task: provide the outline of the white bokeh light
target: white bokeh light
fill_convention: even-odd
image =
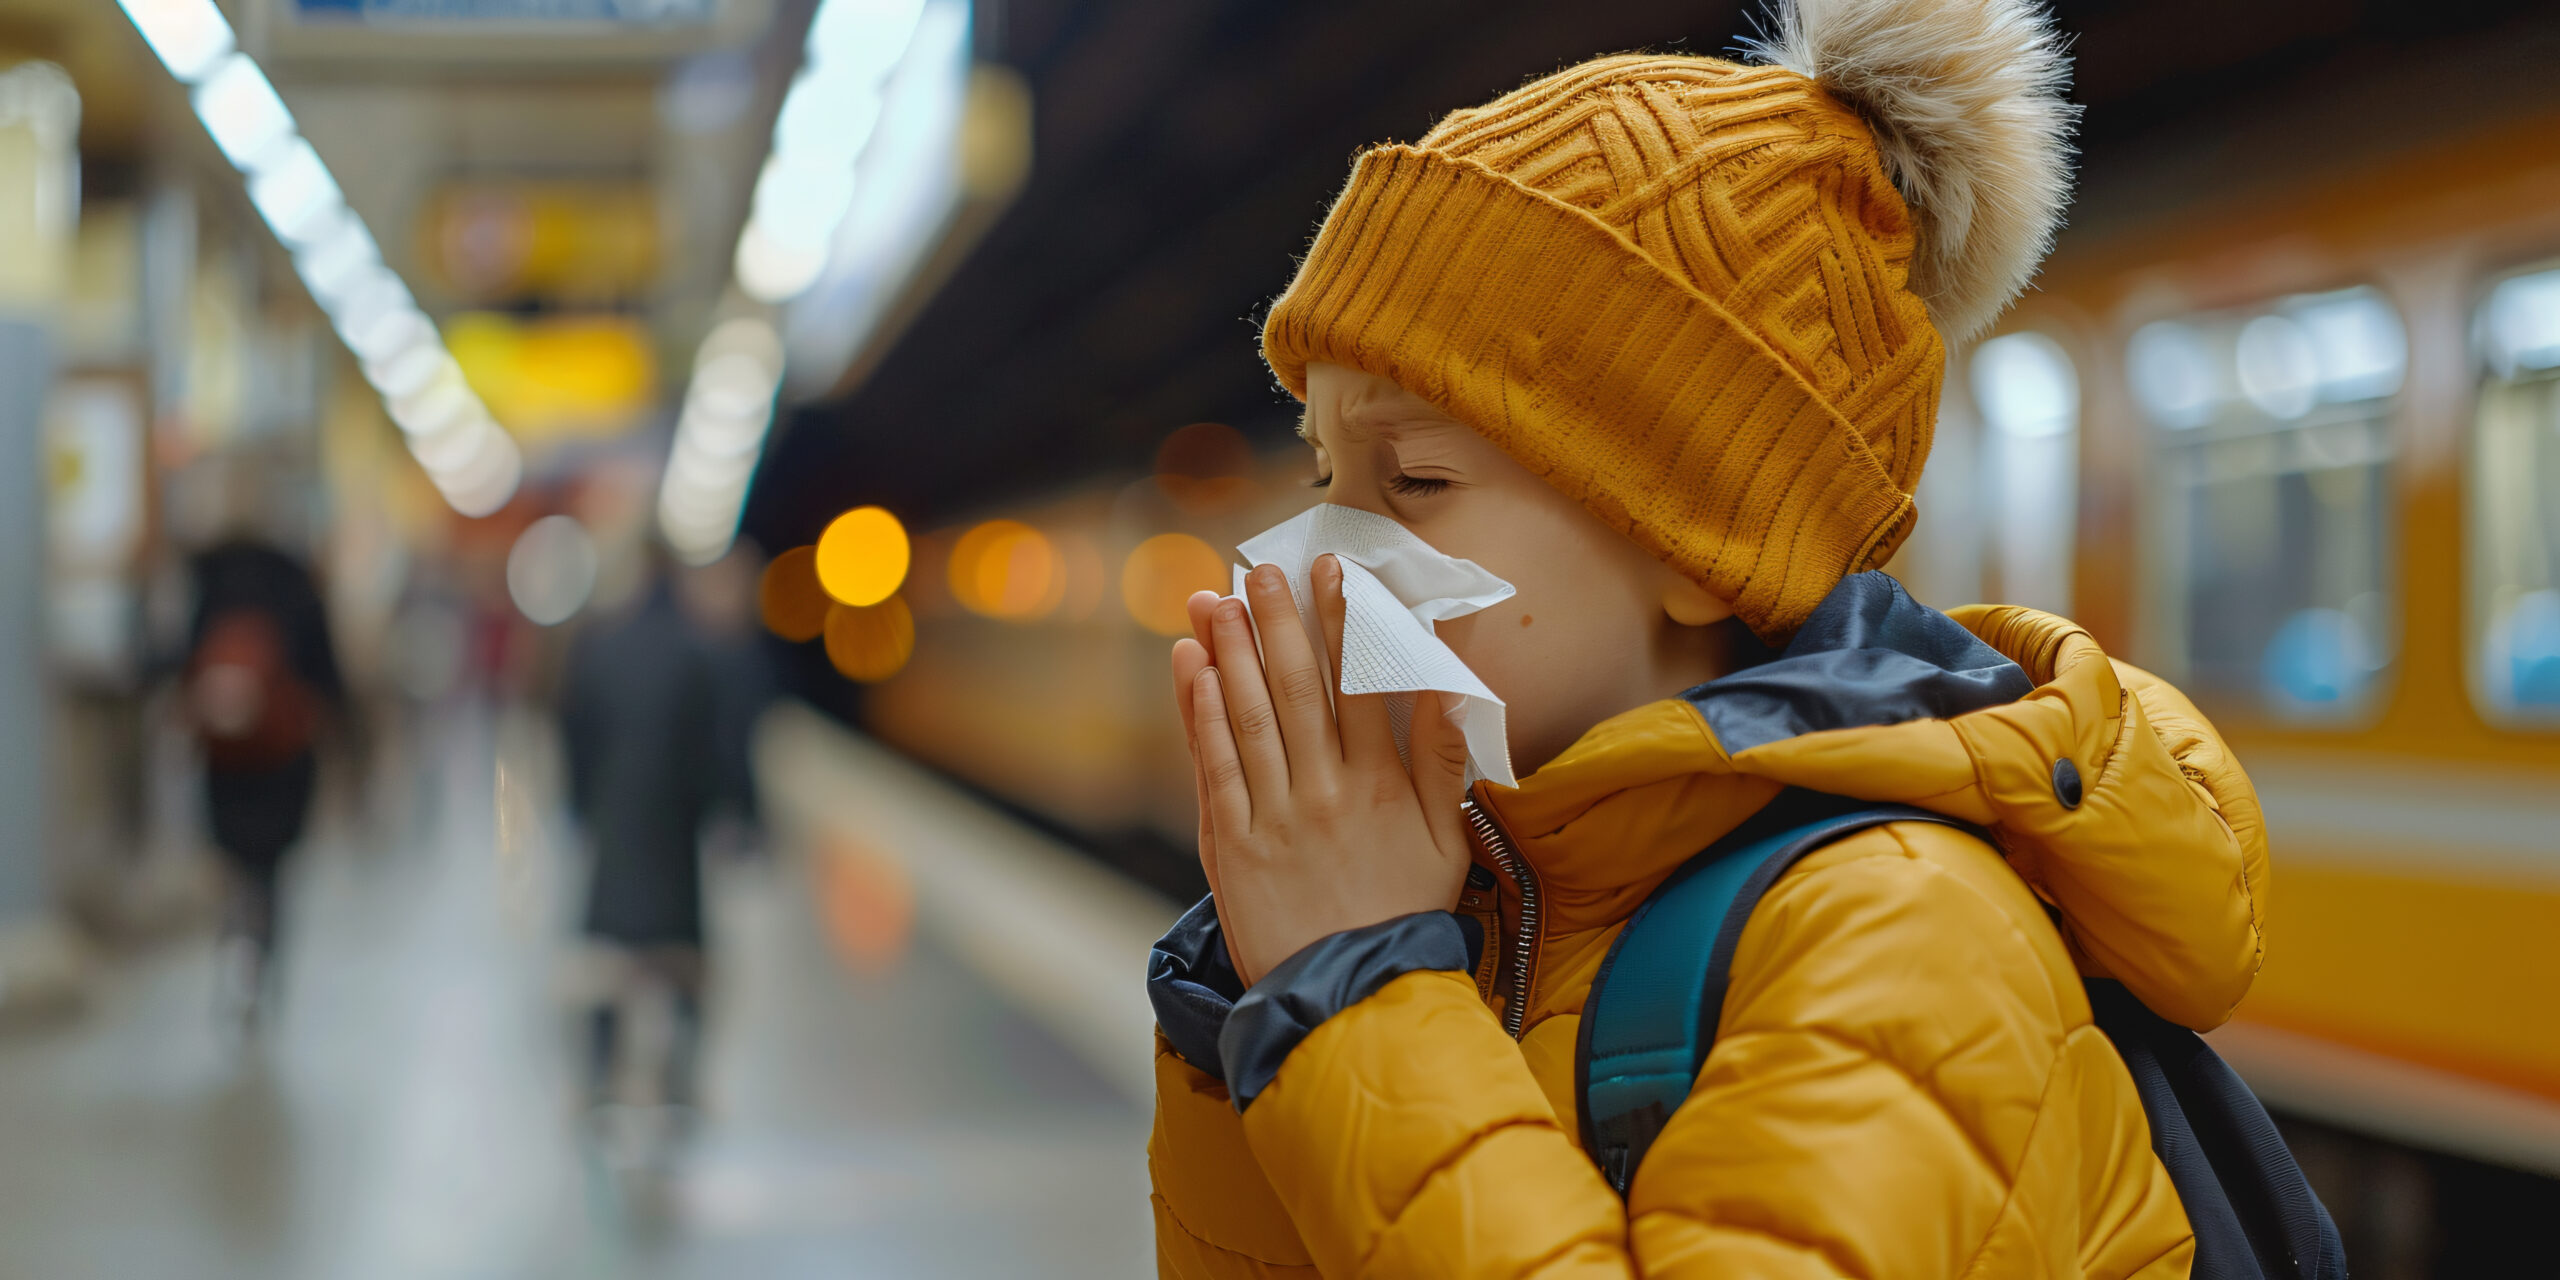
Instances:
[[[325,310],[335,312],[372,271],[383,271],[379,249],[364,222],[350,209],[345,209],[332,226],[295,253],[295,266],[316,302]]]
[[[248,191],[253,205],[281,241],[292,247],[311,242],[335,227],[331,216],[345,206],[338,184],[307,140],[299,138],[271,149],[249,176]]]
[[[510,596],[523,616],[540,626],[554,626],[573,618],[593,596],[600,560],[593,540],[583,525],[569,515],[556,514],[534,521],[519,535],[508,556],[506,574]]]
[[[194,109],[219,148],[235,167],[246,170],[257,164],[269,150],[295,137],[295,123],[286,107],[254,60],[244,53],[233,53],[219,63],[191,95]]]
[[[2078,383],[2072,362],[2058,343],[2042,333],[2020,332],[1990,339],[1977,347],[1970,365],[1972,390],[1986,420],[1996,429],[2011,436],[2038,437],[2066,433],[2077,428],[2080,402]]]
[[[191,84],[205,78],[235,46],[234,31],[212,0],[119,0],[124,9],[149,46],[178,81]]]
[[[481,450],[460,471],[431,475],[453,509],[466,517],[479,518],[497,512],[514,496],[522,476],[522,455],[513,440],[502,431],[492,430],[484,436]]]
[[[877,81],[886,75],[905,53],[925,10],[925,0],[828,0],[814,16],[803,48],[809,62],[830,74],[857,81]]]
[[[2319,380],[2318,354],[2305,327],[2288,315],[2272,314],[2255,317],[2241,328],[2234,350],[2236,379],[2243,394],[2263,412],[2277,419],[2290,420],[2304,416],[2318,400]]]
[[[2172,429],[2191,429],[2211,419],[2222,396],[2213,350],[2200,333],[2187,324],[2161,320],[2144,326],[2133,335],[2127,350],[2127,372],[2136,399],[2155,424]]]
[[[2511,277],[2497,284],[2481,311],[2480,341],[2486,361],[2500,376],[2513,376],[2516,372],[2560,366],[2560,269]]]
[[[2288,309],[2311,343],[2317,370],[2318,398],[2324,403],[2352,403],[2396,394],[2405,378],[2408,340],[2397,312],[2382,296],[2368,287],[2301,299]]]
[[[761,223],[752,220],[740,237],[733,266],[739,288],[750,297],[768,304],[780,304],[806,291],[825,270],[826,256],[824,246],[787,244],[767,234]]]

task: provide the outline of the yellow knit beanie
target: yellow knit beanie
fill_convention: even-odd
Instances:
[[[1625,535],[1730,603],[1757,635],[1782,642],[1843,576],[1880,565],[1911,530],[1914,490],[1930,446],[1948,341],[1973,337],[2018,293],[2047,248],[2066,196],[2069,108],[2058,99],[2065,65],[2048,22],[2027,0],[1793,0],[1752,66],[1696,57],[1622,56],[1593,60],[1443,120],[1417,143],[1367,151],[1263,330],[1264,353],[1285,387],[1303,399],[1307,363],[1329,361],[1389,378],[1469,424]]]

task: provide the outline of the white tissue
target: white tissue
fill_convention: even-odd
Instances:
[[[1238,550],[1250,566],[1276,565],[1287,574],[1304,625],[1322,662],[1328,650],[1313,608],[1310,571],[1315,558],[1330,552],[1343,563],[1345,613],[1342,658],[1337,687],[1345,694],[1386,694],[1400,757],[1407,754],[1414,693],[1427,689],[1460,696],[1451,716],[1461,727],[1469,755],[1469,780],[1480,777],[1505,786],[1516,785],[1507,747],[1504,703],[1435,635],[1433,623],[1470,614],[1512,597],[1515,588],[1473,562],[1444,555],[1391,519],[1347,506],[1321,504],[1240,544]],[[1245,568],[1234,575],[1234,594],[1245,596]]]

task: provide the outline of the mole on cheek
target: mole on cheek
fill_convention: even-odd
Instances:
[[[1520,620],[1520,625],[1524,627],[1530,626],[1533,620],[1532,616],[1524,613]]]

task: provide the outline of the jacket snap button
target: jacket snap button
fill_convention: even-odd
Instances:
[[[2075,809],[2081,804],[2083,797],[2083,782],[2074,761],[2066,757],[2057,759],[2052,768],[2052,785],[2055,796],[2065,809]]]

